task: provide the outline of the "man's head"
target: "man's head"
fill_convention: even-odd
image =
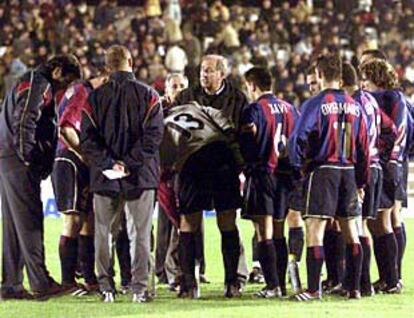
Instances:
[[[342,59],[338,53],[328,53],[330,54],[323,55],[318,58],[316,62],[316,69],[317,79],[322,89],[328,88],[326,86],[331,86],[337,84],[341,81],[342,77]]]
[[[342,65],[342,86],[347,92],[351,94],[357,89],[358,85],[358,76],[356,71],[352,64],[348,62],[344,62]]]
[[[379,89],[395,89],[398,85],[398,76],[395,70],[390,63],[384,60],[375,58],[367,61],[360,66],[360,70],[361,78],[362,88],[371,91],[375,91]]]
[[[53,57],[47,61],[44,65],[46,71],[54,83],[54,89],[62,89],[66,88],[69,84],[75,80],[82,78],[82,71],[81,66],[78,60],[75,55],[70,54],[65,55],[58,55]]]
[[[256,100],[261,95],[265,92],[271,91],[272,82],[272,78],[270,72],[266,68],[260,67],[253,67],[244,74],[246,84],[249,97],[253,100]]]
[[[117,45],[113,45],[107,49],[105,56],[105,63],[108,68],[110,72],[123,71],[132,72],[132,57],[130,52],[125,46]]]
[[[200,73],[200,81],[201,85],[207,92],[212,93],[216,92],[221,86],[227,74],[227,63],[226,59],[222,56],[218,55],[207,55],[202,58]]]
[[[169,102],[173,103],[177,95],[183,90],[187,88],[189,84],[188,79],[186,76],[180,73],[171,73],[167,75],[165,82],[165,95]]]
[[[386,54],[382,51],[378,49],[371,49],[369,50],[365,50],[361,55],[360,60],[360,64],[363,64],[369,60],[374,58],[383,60],[387,60],[387,58]]]
[[[316,70],[316,66],[315,65],[311,65],[308,70],[307,73],[306,78],[306,82],[308,86],[310,92],[312,96],[318,94],[320,90],[320,88],[319,84],[317,80]]]

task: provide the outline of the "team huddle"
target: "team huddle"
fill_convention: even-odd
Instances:
[[[136,80],[132,70],[131,54],[126,47],[115,45],[107,50],[101,73],[89,80],[82,80],[81,66],[74,56],[57,56],[22,77],[8,94],[0,112],[0,181],[3,223],[3,257],[1,295],[3,299],[44,299],[63,294],[84,295],[100,291],[104,302],[116,302],[117,289],[114,279],[114,245],[117,251],[121,273],[120,293],[131,293],[133,303],[148,302],[155,296],[148,283],[151,267],[152,216],[157,200],[159,204],[157,247],[166,251],[159,258],[155,273],[181,298],[200,298],[200,282],[205,282],[203,210],[215,210],[220,233],[224,272],[224,297],[241,297],[245,282],[264,282],[266,286],[253,294],[259,298],[278,298],[287,296],[286,280],[292,284],[292,299],[298,301],[320,300],[323,293],[355,299],[380,293],[399,294],[403,287],[401,268],[407,238],[400,210],[407,205],[408,160],[414,140],[413,106],[399,89],[397,74],[380,50],[364,51],[357,70],[335,53],[319,56],[308,70],[307,81],[312,96],[298,107],[280,99],[272,90],[272,76],[265,67],[253,67],[244,74],[247,96],[227,81],[227,61],[220,55],[204,55],[200,69],[200,83],[191,83],[180,73],[168,74],[165,83],[165,96],[160,98],[154,89]],[[45,265],[42,204],[40,197],[40,181],[50,175],[58,209],[63,215],[63,228],[59,243],[62,280],[60,285],[52,279]],[[246,259],[236,220],[240,209],[242,219],[252,220],[255,232],[253,239],[253,269],[249,276]],[[302,286],[299,270],[306,238],[307,288]],[[376,282],[370,281],[371,240],[379,276]],[[23,266],[27,269],[31,292],[23,288]],[[325,261],[328,278],[321,282],[321,272]],[[77,276],[83,276],[84,284],[76,283]],[[241,186],[240,175],[245,177]]]

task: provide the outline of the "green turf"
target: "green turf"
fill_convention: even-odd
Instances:
[[[413,241],[409,239],[404,262],[404,277],[405,287],[402,295],[380,295],[358,301],[348,301],[333,297],[325,297],[322,302],[310,303],[296,303],[289,300],[257,300],[252,297],[252,292],[262,287],[258,285],[248,285],[246,291],[241,299],[232,300],[224,299],[222,292],[223,287],[221,282],[223,275],[219,235],[214,219],[207,219],[206,224],[206,241],[207,275],[212,282],[210,285],[202,285],[200,300],[178,300],[173,293],[167,291],[165,286],[157,286],[157,297],[154,302],[146,304],[134,304],[130,302],[130,296],[120,296],[115,304],[106,304],[101,302],[97,296],[91,296],[83,298],[75,298],[68,296],[52,299],[46,302],[22,301],[12,301],[0,302],[0,318],[17,317],[40,317],[44,318],[53,317],[115,317],[119,318],[130,317],[209,317],[279,317],[286,318],[293,317],[298,318],[315,315],[311,318],[327,317],[332,318],[336,317],[345,318],[362,317],[366,318],[395,317],[414,317],[414,270],[410,269],[414,261]],[[59,280],[59,265],[57,248],[61,221],[57,219],[47,219],[45,223],[46,229],[47,264],[53,276]],[[239,221],[246,248],[249,261],[251,253],[250,242],[252,231],[250,223],[246,221]],[[414,218],[406,221],[407,233],[414,233]],[[304,274],[304,264],[302,264],[302,273]]]

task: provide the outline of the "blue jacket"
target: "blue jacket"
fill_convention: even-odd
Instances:
[[[91,191],[106,196],[115,196],[122,194],[127,199],[134,199],[140,196],[142,190],[149,189],[157,189],[159,181],[159,146],[162,140],[164,127],[162,109],[158,94],[150,87],[136,80],[134,74],[129,72],[116,72],[110,75],[109,81],[95,90],[89,95],[90,113],[85,111],[82,117],[81,132],[81,150],[91,167]],[[111,169],[116,161],[123,161],[131,175],[121,179],[111,180],[104,176],[102,170]]]

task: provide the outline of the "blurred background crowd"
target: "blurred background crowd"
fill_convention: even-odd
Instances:
[[[241,77],[252,65],[264,65],[270,68],[276,80],[274,90],[283,98],[297,105],[307,97],[306,72],[312,58],[327,50],[339,49],[345,58],[355,63],[362,50],[379,48],[384,50],[400,75],[402,86],[409,96],[414,96],[414,0],[397,1],[393,0],[286,0],[232,0],[129,0],[76,1],[60,0],[2,0],[0,6],[0,99],[22,73],[54,54],[72,52],[79,58],[85,70],[85,77],[91,77],[103,63],[104,49],[113,44],[124,44],[131,50],[134,58],[134,66],[137,78],[155,87],[159,92],[163,93],[165,76],[169,72],[186,72],[192,84],[198,82],[198,68],[201,56],[206,53],[220,53],[229,58],[229,78],[237,87],[242,85]]]

